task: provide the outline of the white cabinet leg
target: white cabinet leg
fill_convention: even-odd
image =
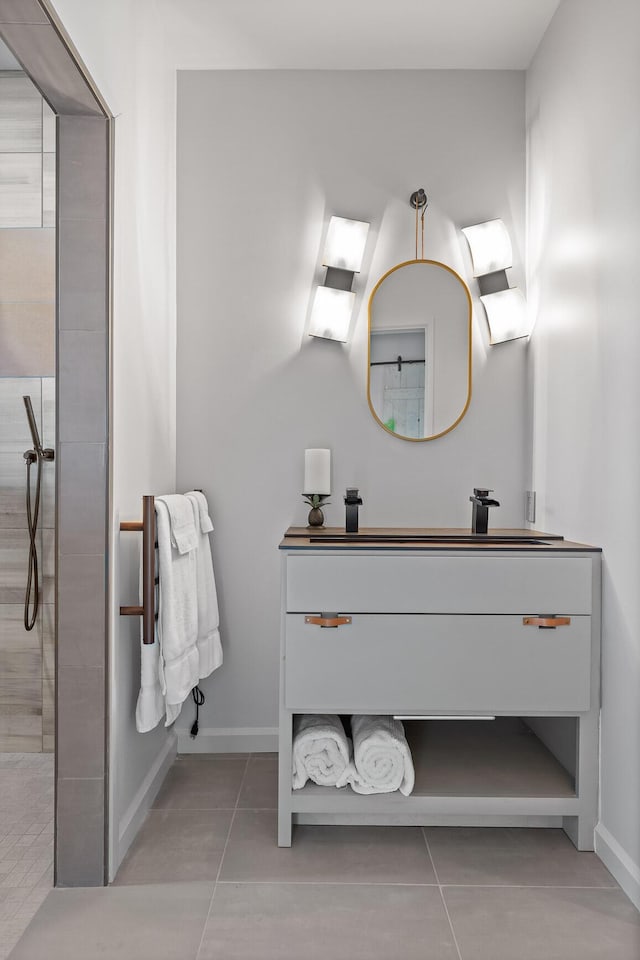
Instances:
[[[292,715],[281,708],[279,732],[279,768],[278,791],[278,847],[290,847],[292,840],[292,821],[291,800],[292,778],[292,727],[293,719]]]
[[[563,829],[579,851],[594,851],[594,832],[596,824],[595,818],[587,815],[581,815],[577,817],[563,817]]]
[[[278,847],[291,847],[292,841],[292,825],[291,814],[279,808],[278,817]]]
[[[578,850],[589,851],[594,850],[594,831],[597,824],[598,800],[598,710],[592,710],[589,714],[581,715],[578,721],[578,734],[576,768],[576,791],[580,801],[580,814],[576,817],[567,817],[563,819],[563,828]]]

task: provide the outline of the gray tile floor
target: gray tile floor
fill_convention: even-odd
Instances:
[[[52,754],[30,753],[0,753],[0,960],[5,959],[52,888],[53,882],[53,793],[54,789],[53,758]]]
[[[593,853],[578,853],[560,830],[348,827],[297,827],[291,850],[276,847],[276,758],[272,755],[194,755],[177,759],[147,819],[110,889],[52,890],[11,956],[11,960],[97,960],[104,957],[134,960],[385,960],[639,960],[640,954],[640,916]]]

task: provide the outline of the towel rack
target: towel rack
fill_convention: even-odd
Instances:
[[[120,606],[120,616],[143,616],[143,644],[154,644],[155,610],[155,587],[159,580],[156,576],[155,565],[156,530],[154,496],[143,496],[142,521],[124,521],[120,523],[120,531],[143,532],[143,567],[142,606]]]

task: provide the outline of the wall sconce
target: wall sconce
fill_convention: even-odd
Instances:
[[[528,316],[526,299],[522,291],[515,287],[485,295],[481,295],[480,299],[485,309],[490,331],[490,345],[529,336],[531,331]]]
[[[317,288],[311,314],[309,336],[346,342],[355,299],[355,292],[351,289],[355,272],[360,272],[370,223],[335,217],[331,217],[324,248],[322,263],[327,269],[324,285]]]
[[[476,278],[512,267],[512,247],[508,232],[502,220],[496,219],[461,229],[467,239],[471,253],[474,273]]]
[[[489,326],[491,345],[528,336],[532,333],[528,316],[526,298],[519,288],[510,286],[505,270],[513,265],[512,248],[509,234],[502,220],[496,219],[461,229],[468,243],[472,259],[474,277],[477,278],[483,305]]]

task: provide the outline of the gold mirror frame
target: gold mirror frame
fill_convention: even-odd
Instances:
[[[412,259],[397,264],[389,270],[377,281],[370,294],[368,305],[367,377],[367,398],[370,410],[374,418],[385,431],[395,438],[411,442],[423,442],[437,439],[451,432],[462,420],[470,405],[472,390],[472,301],[470,292],[465,282],[456,271],[447,265],[439,261],[428,259]],[[466,401],[462,410],[454,422],[445,429],[429,436],[421,437],[410,437],[399,434],[390,429],[380,418],[374,409],[371,399],[371,349],[372,327],[372,309],[375,296],[380,287],[388,277],[400,269],[417,264],[425,264],[444,269],[449,273],[461,284],[466,296],[468,308],[467,342],[468,346],[467,357],[467,394]]]

